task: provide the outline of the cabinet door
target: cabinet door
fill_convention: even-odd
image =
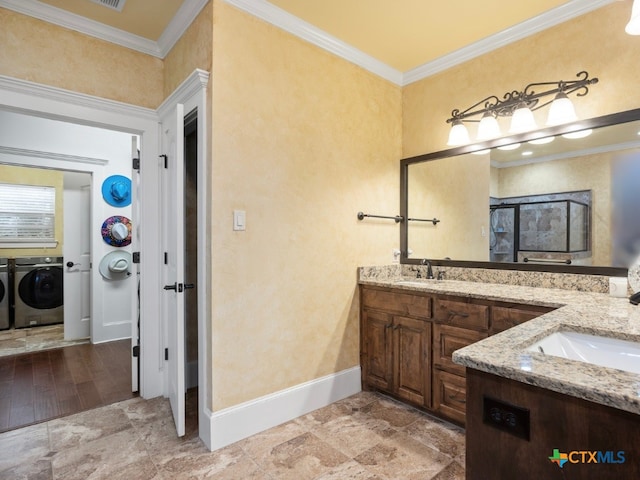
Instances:
[[[363,337],[365,381],[369,386],[383,390],[390,391],[392,387],[392,320],[392,316],[381,312],[365,310],[363,313]]]
[[[491,330],[492,334],[498,333],[537,317],[554,309],[552,308],[533,306],[523,306],[512,307],[502,306],[491,306]]]
[[[434,324],[434,335],[433,358],[434,365],[458,375],[465,375],[465,367],[452,362],[452,355],[454,351],[476,342],[487,337],[487,333],[480,332],[446,325]]]
[[[444,417],[460,424],[464,425],[466,413],[466,381],[465,377],[445,372],[438,369],[434,369],[434,410]]]
[[[393,321],[394,343],[394,392],[397,396],[417,405],[431,407],[431,372],[430,357],[431,335],[431,323],[406,317],[395,316]]]

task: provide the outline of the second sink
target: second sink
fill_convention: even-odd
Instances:
[[[612,338],[567,331],[558,331],[536,342],[527,348],[528,351],[544,353],[545,354],[617,369],[640,374],[640,343]]]

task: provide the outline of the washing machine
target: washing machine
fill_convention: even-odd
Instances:
[[[0,330],[8,329],[10,326],[9,293],[8,260],[5,258],[0,258]]]
[[[37,257],[33,258],[15,258],[14,323],[16,328],[63,323],[64,319],[63,294],[63,266],[61,257]]]

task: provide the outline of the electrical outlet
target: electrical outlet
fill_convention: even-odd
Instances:
[[[483,395],[483,423],[507,432],[513,435],[529,441],[530,427],[530,410],[517,406]]]

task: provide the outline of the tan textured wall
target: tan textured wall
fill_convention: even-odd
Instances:
[[[62,256],[64,238],[63,203],[63,173],[59,171],[44,169],[30,168],[4,165],[0,165],[0,183],[16,184],[23,185],[38,185],[55,187],[56,191],[55,206],[55,239],[59,242],[56,248],[40,248],[6,249],[0,248],[0,257],[12,258],[30,256]]]
[[[398,181],[401,140],[401,88],[219,1],[215,1],[214,14],[212,207],[213,408],[217,410],[360,364],[356,266],[389,263],[400,238],[395,222],[357,221],[356,212],[396,214],[399,203]],[[232,232],[232,209],[247,210],[247,231]]]
[[[2,8],[0,10],[0,74],[83,93],[155,109],[163,100],[163,63],[160,59],[100,40]]]
[[[488,207],[490,167],[488,155],[478,157],[471,154],[409,166],[409,217],[418,218],[437,218],[442,221],[434,227],[432,223],[418,222],[408,222],[408,247],[413,251],[412,258],[419,258],[463,260],[489,261],[489,211]],[[466,172],[462,176],[451,175],[452,170]],[[484,199],[481,201],[469,202],[470,198]],[[414,175],[420,179],[413,180]]]
[[[164,59],[164,99],[168,96],[197,68],[207,71],[211,71],[212,53],[213,19],[213,2],[211,1],[203,9],[187,30]]]
[[[591,76],[600,78],[600,83],[592,86],[589,94],[574,101],[578,117],[588,118],[640,107],[640,90],[632,87],[640,76],[640,37],[629,36],[623,31],[629,17],[629,2],[614,2],[607,6],[494,51],[438,74],[407,86],[403,90],[403,158],[445,149],[450,126],[444,122],[455,108],[464,109],[491,94],[502,96],[505,92],[521,88],[532,82],[573,79],[578,71],[587,70]],[[537,124],[543,125],[544,120],[541,116]],[[476,134],[471,126],[471,135]],[[542,109],[544,115],[548,109]]]

